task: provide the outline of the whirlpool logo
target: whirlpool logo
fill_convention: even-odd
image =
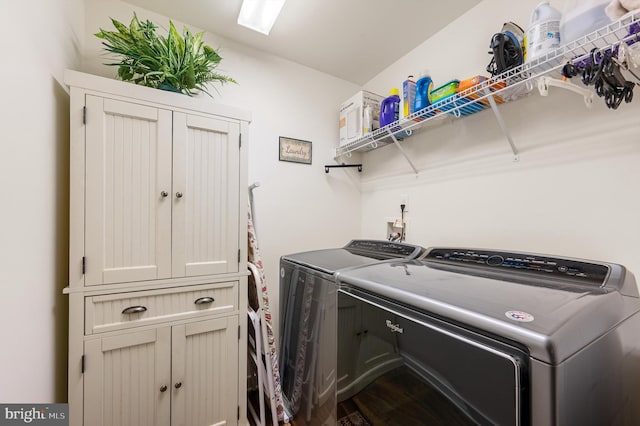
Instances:
[[[403,328],[401,328],[399,324],[393,324],[390,320],[386,320],[386,325],[392,332],[399,333],[403,334]]]
[[[68,404],[0,404],[0,426],[7,425],[31,424],[40,425],[68,425]]]

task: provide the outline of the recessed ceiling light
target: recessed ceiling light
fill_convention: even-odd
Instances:
[[[237,22],[238,24],[246,27],[258,32],[268,35],[286,0],[243,0],[241,10]]]

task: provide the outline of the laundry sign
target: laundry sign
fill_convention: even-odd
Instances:
[[[310,164],[312,163],[312,143],[309,141],[300,140],[281,136],[279,139],[279,160],[282,161]]]

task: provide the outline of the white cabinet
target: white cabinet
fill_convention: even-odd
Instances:
[[[171,363],[171,331],[168,327],[143,331],[124,333],[117,335],[88,341],[85,343],[86,365],[84,393],[84,424],[99,426],[116,425],[125,426],[150,425],[170,425],[171,402]]]
[[[84,424],[93,426],[194,425],[234,424],[237,420],[237,386],[238,351],[237,338],[238,316],[230,316],[221,318],[135,332],[127,332],[85,341],[86,367],[84,393]]]
[[[174,136],[173,163],[174,169],[173,192],[176,198],[173,205],[172,252],[172,275],[175,277],[238,272],[239,256],[238,228],[239,224],[239,154],[240,140],[238,124],[212,118],[178,113],[174,113],[173,132]],[[242,244],[246,246],[246,214],[241,217],[245,226]],[[246,184],[243,188],[246,193]]]
[[[86,150],[86,177],[85,286],[166,278],[238,272],[238,257],[240,141],[239,123],[216,118],[180,112],[87,94],[85,114],[87,139]]]
[[[172,111],[87,94],[85,107],[86,133],[85,242],[85,285],[148,280],[171,277],[171,200],[160,195],[161,191],[171,191],[172,127]]]
[[[76,72],[68,70],[64,80],[71,88],[70,230],[69,301],[69,416],[71,425],[149,425],[184,426],[246,424],[246,397],[247,217],[246,144],[250,116],[247,112],[212,102]]]
[[[235,423],[237,416],[238,380],[237,376],[238,362],[237,316],[190,323],[172,327],[172,380],[173,386],[171,420],[172,426],[209,425],[226,425]]]

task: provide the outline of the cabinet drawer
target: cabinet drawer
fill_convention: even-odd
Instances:
[[[92,334],[162,322],[177,320],[186,318],[233,312],[238,308],[238,281],[147,291],[130,292],[89,297],[85,298],[85,334]]]

